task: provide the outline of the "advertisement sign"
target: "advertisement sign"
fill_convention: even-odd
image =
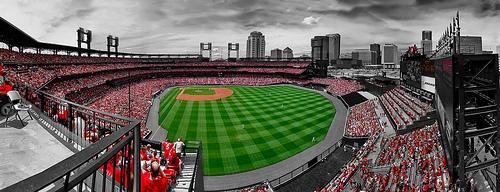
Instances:
[[[435,93],[435,78],[433,77],[422,76],[421,79],[421,89],[422,89],[429,92],[434,93]]]

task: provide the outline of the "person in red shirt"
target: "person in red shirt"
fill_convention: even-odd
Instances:
[[[160,169],[160,165],[155,161],[151,163],[151,172],[145,171],[143,171],[141,181],[141,192],[164,192],[168,189],[169,181],[162,171]]]

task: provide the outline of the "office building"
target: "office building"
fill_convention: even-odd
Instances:
[[[432,40],[432,31],[428,30],[424,30],[423,32],[422,30],[422,40]]]
[[[276,49],[271,50],[271,59],[276,60],[281,60],[283,57],[283,51],[280,49],[276,48]]]
[[[248,36],[247,45],[246,56],[247,58],[256,59],[260,59],[265,58],[265,37],[261,32],[255,31],[250,33],[250,36]]]
[[[351,59],[352,57],[352,52],[344,52],[340,54],[339,59]]]
[[[333,61],[339,59],[340,53],[340,35],[338,34],[329,34],[325,36],[315,36],[315,37],[311,39],[312,57],[313,61],[321,60],[328,61],[329,64],[333,64],[332,60]]]
[[[362,61],[360,60],[355,59],[351,58],[340,58],[342,59],[335,60],[333,66],[338,69],[342,69],[361,68],[362,66]]]
[[[379,65],[377,63],[377,53],[368,49],[357,49],[353,51],[352,52],[352,59],[359,60],[361,60],[362,65],[364,66],[371,67],[375,65]]]
[[[428,56],[432,55],[432,31],[427,30],[423,30],[425,31],[422,31],[422,36],[421,45],[422,51],[421,53]]]
[[[293,57],[293,50],[291,48],[287,47],[284,49],[283,50],[283,59],[292,59]]]
[[[460,53],[465,54],[481,54],[483,53],[482,46],[482,38],[479,36],[461,36],[460,39]]]
[[[398,69],[399,67],[399,51],[397,46],[393,44],[384,44],[382,47],[382,67],[385,69]]]
[[[329,54],[331,58],[331,60],[335,60],[339,59],[340,53],[340,44],[341,38],[340,34],[329,34],[325,36],[328,38],[329,52]]]
[[[376,52],[377,56],[377,63],[375,64],[380,65],[381,65],[381,49],[379,44],[373,43],[374,44],[370,44],[370,51],[372,51]]]

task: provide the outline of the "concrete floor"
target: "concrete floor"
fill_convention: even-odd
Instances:
[[[68,157],[74,154],[63,145],[43,128],[36,120],[32,120],[28,117],[24,122],[29,124],[23,127],[20,121],[11,116],[5,128],[5,120],[2,116],[0,119],[0,190],[8,186],[27,178],[40,172]],[[21,117],[25,117],[25,112],[22,112]]]

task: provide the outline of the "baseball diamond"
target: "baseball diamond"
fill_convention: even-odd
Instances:
[[[203,148],[204,174],[210,176],[231,174],[244,172],[267,166],[288,158],[312,146],[323,139],[327,132],[335,114],[335,108],[328,100],[318,93],[288,86],[276,86],[254,87],[239,86],[199,87],[194,86],[190,87],[173,89],[160,100],[159,124],[168,131],[168,139],[173,140],[179,137],[189,141],[197,140],[202,141]],[[181,94],[193,94],[197,96],[208,96],[206,91],[218,88],[232,89],[232,95],[227,97],[214,100],[180,100],[176,97]]]

